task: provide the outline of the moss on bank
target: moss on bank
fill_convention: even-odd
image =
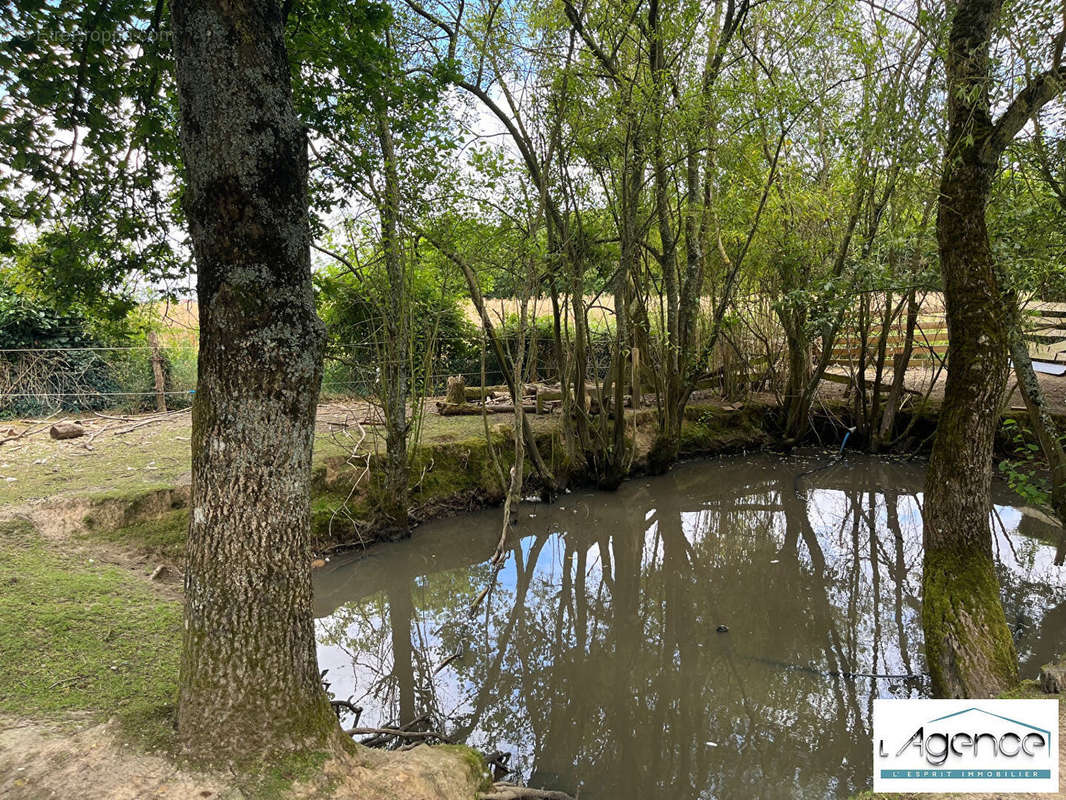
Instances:
[[[435,746],[440,750],[453,754],[460,758],[467,767],[473,784],[478,787],[478,791],[488,791],[492,786],[492,778],[483,755],[473,748],[460,744],[441,744]]]
[[[435,416],[427,418],[423,441],[411,469],[412,520],[423,521],[502,503],[504,490],[479,417],[440,418]],[[375,449],[352,457],[337,438],[324,435],[317,436],[312,481],[312,524],[314,548],[318,553],[391,535],[380,514],[385,491],[379,461],[384,456]],[[92,493],[85,501],[67,500],[83,514],[72,526],[77,537],[88,546],[97,541],[129,551],[151,560],[176,565],[183,561],[188,514],[188,488],[153,488],[142,491],[123,489]],[[762,447],[772,442],[766,428],[775,408],[766,403],[750,402],[738,407],[723,408],[713,404],[691,404],[685,415],[679,454],[683,457],[724,454]],[[581,484],[582,476],[571,474],[561,437],[558,416],[539,416],[531,419],[542,455],[557,478]],[[513,462],[513,429],[507,422],[494,422],[490,435],[500,470],[506,475]],[[631,471],[639,474],[646,469],[647,448],[655,423],[651,414],[637,412],[636,455]],[[529,468],[530,482],[526,491],[536,492],[535,476]]]
[[[98,541],[113,544],[125,549],[131,550],[155,560],[171,564],[179,564],[184,560],[189,516],[188,508],[180,508],[164,513],[158,517],[135,522],[131,524],[114,528],[103,526],[85,531],[79,535],[79,539],[86,542]]]
[[[687,408],[682,427],[679,454],[685,457],[715,454],[723,454],[762,447],[771,443],[771,437],[768,432],[768,423],[776,409],[765,403],[751,402],[736,408],[724,409],[716,406],[693,404]]]

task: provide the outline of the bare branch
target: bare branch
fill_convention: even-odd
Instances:
[[[982,155],[986,160],[997,161],[1005,149],[1027,123],[1041,108],[1060,94],[1066,91],[1066,66],[1056,63],[1052,68],[1034,77],[1030,82],[1014,99],[996,122],[992,133]],[[1066,28],[1056,38],[1057,62],[1061,62],[1062,44],[1066,39]]]

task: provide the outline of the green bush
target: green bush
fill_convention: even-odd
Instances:
[[[133,411],[155,408],[154,377],[150,352],[130,334],[128,324],[110,323],[107,328],[113,338],[106,339],[96,332],[97,326],[80,311],[62,310],[19,291],[0,278],[0,415],[8,417],[41,415],[59,410],[76,411],[122,408]],[[184,396],[172,395],[168,398],[176,407],[189,401]],[[172,365],[165,357],[164,370],[171,385]]]
[[[360,279],[347,272],[326,272],[316,276],[318,310],[327,327],[327,343],[323,395],[365,395],[374,393],[379,367],[386,359],[384,333],[385,286],[383,276],[375,273]],[[409,334],[409,371],[413,378],[412,393],[441,391],[448,375],[475,370],[478,364],[479,332],[465,317],[457,294],[444,291],[434,275],[424,271],[413,278],[408,288],[410,329]]]

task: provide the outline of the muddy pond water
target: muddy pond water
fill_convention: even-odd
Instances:
[[[663,477],[630,480],[615,493],[571,492],[551,504],[523,502],[503,567],[475,616],[468,609],[494,576],[489,562],[502,524],[498,509],[425,524],[410,539],[337,558],[316,573],[316,611],[320,663],[335,695],[364,707],[361,725],[397,724],[429,712],[435,728],[480,749],[508,751],[519,778],[541,788],[557,788],[590,800],[721,798],[845,798],[871,785],[871,719],[873,698],[921,696],[928,692],[920,620],[922,466],[851,456],[837,465],[824,457],[758,456],[682,464]],[[1066,648],[1066,570],[1053,566],[1054,549],[1038,537],[1052,531],[1002,485],[995,490],[993,520],[1006,615],[1015,635],[1024,677]]]

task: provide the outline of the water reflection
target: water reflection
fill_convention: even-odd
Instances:
[[[398,723],[428,711],[448,731],[478,748],[510,750],[523,778],[537,786],[581,792],[582,798],[843,798],[870,785],[872,699],[917,696],[926,691],[919,616],[922,472],[918,467],[859,458],[805,475],[816,462],[757,457],[683,466],[660,478],[630,482],[615,494],[569,494],[551,506],[525,504],[506,564],[475,618],[467,610],[489,581],[500,513],[486,512],[426,525],[412,539],[331,564],[316,576],[320,662],[339,697],[354,696],[369,724]],[[1066,632],[1066,586],[1049,546],[1018,532],[1030,525],[1005,495],[994,516],[1006,614],[1013,624],[1026,675],[1060,648]]]

